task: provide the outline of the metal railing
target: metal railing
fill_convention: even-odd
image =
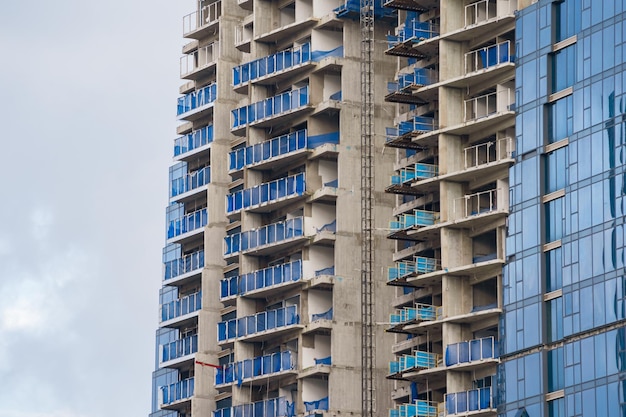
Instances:
[[[262,332],[296,324],[300,322],[297,305],[290,306],[261,312],[254,315],[233,319],[218,323],[218,341],[221,342],[251,335]]]
[[[296,260],[291,262],[273,266],[238,276],[224,279],[221,280],[221,299],[244,294],[256,290],[271,287],[278,286],[282,284],[298,281],[302,278],[302,260]]]
[[[202,291],[196,292],[172,301],[165,303],[160,306],[161,314],[161,321],[168,321],[188,314],[200,310],[202,305]]]
[[[169,221],[167,232],[167,239],[169,239],[200,228],[206,226],[208,220],[207,213],[207,209],[204,208],[185,215],[179,218],[175,219]]]
[[[200,250],[186,255],[180,258],[169,261],[164,263],[164,280],[168,280],[187,273],[203,268],[205,263],[204,256],[204,250]]]
[[[280,115],[305,106],[309,103],[309,86],[304,86],[252,104],[233,110],[232,109],[233,121],[232,129],[240,127],[265,119]]]
[[[509,87],[501,90],[476,97],[464,101],[464,121],[467,122],[491,115],[496,113],[514,110],[514,95]]]
[[[446,411],[446,415],[459,414],[491,409],[495,408],[493,399],[492,386],[474,389],[463,392],[451,393],[444,394],[444,399]]]
[[[392,325],[415,321],[431,321],[440,319],[442,316],[442,307],[425,304],[416,303],[414,307],[405,307],[401,309],[396,309],[394,313],[390,315],[390,322]]]
[[[507,41],[509,40],[493,45],[468,52],[464,55],[465,61],[465,74],[468,74],[477,71],[495,66],[504,63],[514,62],[514,56],[511,52],[511,41]]]
[[[417,135],[433,131],[438,129],[438,120],[433,117],[425,116],[417,116],[408,121],[403,121],[399,123],[398,127],[386,128],[387,141],[393,140],[410,133],[413,133]]]
[[[439,73],[436,69],[422,68],[415,68],[413,72],[405,74],[398,74],[398,82],[388,82],[387,87],[389,93],[398,92],[410,86],[424,86],[436,83],[438,80]]]
[[[302,196],[306,188],[305,177],[303,172],[283,178],[279,179],[235,192],[226,196],[226,210],[227,214],[232,214],[240,211],[259,206],[268,205],[274,202],[291,197]]]
[[[481,23],[499,16],[511,15],[517,8],[517,0],[482,0],[465,6],[465,27]]]
[[[195,334],[166,344],[160,345],[159,349],[161,353],[160,358],[161,363],[184,357],[198,352],[198,336]]]
[[[172,198],[185,193],[201,187],[210,183],[211,175],[211,168],[209,165],[198,170],[188,173],[187,173],[180,177],[171,179],[170,184],[170,198]]]
[[[283,351],[237,362],[229,363],[216,370],[215,385],[221,385],[228,384],[258,377],[266,377],[270,375],[292,370],[297,369],[297,356],[290,351]]]
[[[488,359],[494,359],[499,357],[499,348],[498,341],[493,337],[487,337],[485,338],[477,339],[446,345],[445,362],[446,366],[450,366],[459,364],[466,363]]]
[[[213,417],[287,417],[296,415],[293,409],[294,404],[287,401],[285,397],[280,397],[259,401],[251,403],[237,405],[227,408],[220,409],[213,411]]]
[[[203,27],[214,23],[220,18],[222,10],[221,4],[222,0],[218,0],[204,7],[199,11],[195,11],[183,17],[183,36],[195,31]]]
[[[435,402],[420,400],[416,400],[412,403],[398,405],[396,409],[390,410],[389,417],[438,417],[439,414],[440,404]]]
[[[440,216],[439,212],[423,210],[413,210],[413,213],[406,213],[396,216],[396,220],[390,221],[390,228],[392,232],[402,230],[416,226],[428,226],[433,225],[439,220]]]
[[[255,229],[226,236],[224,239],[224,255],[229,255],[263,246],[281,242],[295,237],[304,236],[303,225],[305,218],[301,216],[280,222],[274,223]]]
[[[433,272],[441,269],[441,264],[439,259],[419,256],[414,256],[412,261],[402,261],[396,262],[394,267],[388,267],[388,281],[393,281],[397,279],[405,277],[412,274],[424,274]]]
[[[189,93],[182,97],[178,97],[177,116],[208,105],[214,102],[217,97],[217,85],[215,82],[196,91]]]
[[[187,399],[192,397],[194,393],[194,377],[193,377],[164,386],[160,386],[160,405],[166,405],[171,404],[175,402]]]
[[[311,61],[311,47],[310,43],[306,43],[298,46],[237,66],[233,68],[233,86],[241,85],[259,78],[279,72],[296,66]]]
[[[220,46],[219,42],[214,42],[200,48],[191,54],[187,54],[180,58],[180,76],[182,77],[209,66],[217,61],[220,51]]]
[[[470,194],[453,200],[453,211],[455,219],[464,218],[480,214],[491,212],[497,210],[497,195],[498,189],[493,189]]]
[[[513,153],[513,143],[512,138],[506,137],[494,141],[490,141],[472,146],[464,149],[464,157],[465,169],[473,168],[512,157]]]
[[[213,130],[213,125],[207,125],[188,134],[177,138],[174,141],[174,157],[178,156],[211,143],[214,139]]]
[[[400,169],[397,175],[393,175],[391,178],[391,184],[394,185],[407,183],[415,180],[419,180],[431,178],[438,176],[438,165],[418,163],[414,164],[414,165]]]

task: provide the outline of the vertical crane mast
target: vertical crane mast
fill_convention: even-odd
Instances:
[[[374,381],[375,359],[372,281],[373,259],[373,232],[372,217],[373,195],[373,163],[372,159],[374,106],[373,99],[373,79],[374,0],[360,0],[361,56],[361,213],[362,222],[361,276],[362,364],[362,417],[373,417],[375,410],[375,390]]]

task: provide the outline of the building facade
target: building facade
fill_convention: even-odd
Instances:
[[[626,3],[610,0],[591,2],[574,0],[558,1],[540,1],[519,12],[516,31],[517,57],[516,93],[518,110],[516,165],[510,170],[511,204],[507,242],[507,265],[504,271],[504,312],[501,328],[502,362],[498,379],[500,390],[500,415],[505,416],[626,416],[626,282],[624,278],[625,163],[624,76]]]
[[[178,103],[179,136],[174,143],[174,164],[170,169],[170,203],[167,209],[166,245],[163,253],[164,271],[153,388],[152,417],[269,416],[361,414],[361,239],[361,107],[359,2],[334,0],[198,0],[197,9],[183,19],[185,44],[181,61],[181,96]],[[376,171],[373,216],[375,220],[373,270],[382,271],[391,260],[392,246],[385,233],[394,198],[382,191],[394,164],[391,152],[384,152],[384,123],[394,107],[381,101],[373,108],[374,138],[373,165]],[[384,303],[375,306],[375,378],[376,407],[386,414],[391,402],[390,384],[385,380],[393,336],[385,332],[388,310]],[[394,76],[382,43],[375,44],[375,96],[384,97],[386,81]],[[377,2],[375,37],[382,38],[396,25],[395,11],[385,9]],[[381,301],[391,299],[393,292],[380,272],[374,274],[373,289]]]

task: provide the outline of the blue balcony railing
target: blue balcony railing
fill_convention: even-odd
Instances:
[[[168,280],[187,273],[200,269],[204,267],[204,250],[200,250],[186,255],[182,257],[164,263],[164,280]]]
[[[218,341],[220,342],[256,334],[256,333],[265,332],[269,330],[278,329],[288,326],[298,324],[300,321],[298,313],[297,306],[291,306],[270,310],[253,315],[218,323]]]
[[[404,261],[396,262],[395,266],[388,268],[388,280],[391,281],[413,274],[421,274],[430,273],[440,269],[440,262],[438,259],[434,258],[415,256],[412,261]]]
[[[448,345],[446,349],[445,360],[446,366],[450,366],[464,363],[468,363],[488,359],[494,359],[499,357],[499,350],[498,341],[493,337],[487,337],[485,338],[472,340]]]
[[[221,282],[221,300],[233,296],[242,295],[252,291],[280,285],[286,283],[298,281],[302,278],[302,260],[297,260],[287,263],[285,263],[262,269],[246,274],[230,278],[223,279]]]
[[[396,216],[396,220],[390,221],[390,229],[393,231],[398,231],[417,226],[423,227],[433,225],[438,221],[440,216],[439,212],[420,210],[414,210],[410,213],[406,213]]]
[[[235,192],[226,196],[227,214],[232,214],[243,210],[266,205],[291,197],[301,196],[304,194],[306,186],[304,172],[276,180],[253,187]]]
[[[174,144],[174,157],[178,156],[202,147],[212,142],[214,138],[213,131],[213,125],[209,125],[203,127],[188,134],[175,139]]]
[[[222,367],[217,369],[215,381],[215,385],[220,385],[229,384],[259,377],[266,376],[296,369],[297,367],[297,356],[290,351],[285,351],[227,364]]]
[[[220,409],[213,412],[213,417],[293,417],[295,414],[294,404],[287,401],[285,397],[280,397],[246,404],[242,404],[227,408]]]
[[[305,412],[322,411],[328,411],[329,409],[329,397],[327,396],[318,400],[312,401],[304,401],[305,411]]]
[[[392,325],[400,324],[415,321],[430,321],[437,320],[440,315],[440,311],[441,307],[430,305],[417,303],[414,307],[405,307],[401,309],[396,309],[396,311],[390,315],[390,321]]]
[[[389,94],[400,91],[410,86],[426,86],[438,82],[438,73],[436,70],[425,68],[415,68],[412,73],[404,74],[398,74],[398,82],[388,82],[387,86]]]
[[[233,129],[284,114],[296,109],[303,107],[309,104],[309,86],[298,88],[243,107],[236,109],[232,111],[233,117]]]
[[[415,118],[409,121],[404,121],[399,123],[398,127],[386,128],[387,139],[388,141],[393,140],[410,133],[413,133],[417,135],[433,131],[438,129],[438,121],[432,117],[420,116],[416,116]]]
[[[311,46],[309,42],[305,44],[282,51],[250,62],[237,66],[233,68],[233,83],[234,87],[253,81],[259,78],[286,70],[311,61]]]
[[[391,179],[392,185],[402,184],[418,180],[433,178],[438,175],[438,166],[430,164],[417,163],[411,166],[403,168],[399,170],[398,175],[393,175]]]
[[[177,117],[183,114],[209,105],[215,101],[217,97],[217,84],[213,83],[204,87],[199,90],[189,93],[182,97],[178,98]]]
[[[167,321],[192,313],[201,309],[202,292],[199,291],[161,305],[161,321]]]
[[[169,239],[206,226],[208,220],[206,207],[204,208],[185,215],[180,218],[171,220],[169,223],[167,231],[167,238]]]
[[[337,17],[342,18],[358,19],[360,14],[360,9],[361,7],[360,0],[346,0],[338,7],[333,10]],[[395,11],[394,9],[383,7],[383,0],[373,0],[374,8],[374,17],[379,18],[390,17],[394,15]]]
[[[189,336],[160,346],[161,352],[161,362],[166,362],[196,353],[198,350],[198,336],[196,335]]]
[[[211,166],[207,166],[195,171],[189,173],[177,178],[172,178],[170,182],[170,198],[172,198],[206,185],[210,183],[211,173]]]
[[[465,74],[492,67],[500,64],[514,62],[516,57],[510,53],[511,47],[511,41],[505,41],[494,45],[471,51],[465,54]]]
[[[303,149],[313,149],[326,143],[339,144],[339,132],[334,132],[326,134],[311,136],[307,136],[307,130],[301,130],[277,137],[261,143],[243,148],[230,152],[229,157],[230,163],[229,170],[238,170],[244,167],[270,160],[274,158],[296,152]]]
[[[408,355],[404,355],[398,358],[398,361],[390,362],[390,369],[391,373],[405,372],[410,370],[429,369],[435,368],[442,362],[441,355],[429,352],[419,351],[415,351]]]
[[[445,400],[446,414],[448,415],[465,413],[491,409],[495,408],[493,401],[492,387],[485,387],[483,388],[470,390],[463,392],[451,393],[445,394]]]
[[[403,404],[400,405],[395,409],[390,410],[389,417],[438,417],[438,411],[439,405],[438,403],[421,400],[415,400],[413,403]]]
[[[303,227],[304,217],[297,217],[284,221],[271,224],[255,229],[226,236],[224,239],[225,245],[224,255],[230,255],[256,248],[281,242],[304,235]]]
[[[192,376],[191,378],[185,379],[172,384],[160,387],[161,393],[161,405],[168,405],[174,403],[178,401],[184,400],[192,397],[194,393],[194,379]]]
[[[422,22],[414,19],[405,23],[404,27],[400,29],[397,36],[387,34],[388,48],[392,48],[399,44],[409,41],[413,43],[418,43],[431,38],[439,36],[439,25],[438,25],[431,21],[426,21]]]

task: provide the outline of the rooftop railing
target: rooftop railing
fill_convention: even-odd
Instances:
[[[497,210],[497,189],[493,189],[491,190],[483,191],[468,195],[458,198],[453,201],[453,211],[455,219],[464,218]]]
[[[202,292],[198,290],[198,292],[187,295],[176,300],[171,301],[161,305],[161,320],[162,322],[174,319],[192,313],[201,309],[202,307]]]
[[[398,82],[388,82],[388,92],[392,93],[400,91],[410,86],[426,86],[438,82],[438,71],[427,68],[415,68],[412,73],[404,74],[398,74]]]
[[[178,116],[209,105],[215,101],[217,97],[217,83],[212,83],[196,91],[189,93],[182,97],[178,97],[177,116]]]
[[[512,158],[513,154],[513,141],[511,137],[506,137],[468,147],[464,149],[464,155],[465,169],[473,168],[505,159]]]
[[[486,359],[494,359],[499,357],[499,347],[498,342],[493,336],[484,338],[447,345],[445,356],[445,364],[448,366],[485,360]]]
[[[172,198],[185,193],[201,187],[210,183],[211,173],[211,166],[207,166],[195,171],[185,174],[181,177],[173,178],[170,183],[170,198]]]
[[[227,364],[222,367],[217,369],[215,380],[215,385],[222,385],[260,377],[265,377],[283,372],[297,369],[297,356],[290,351],[284,351],[272,354]]]
[[[201,69],[205,68],[216,62],[219,56],[219,42],[213,42],[205,46],[199,48],[191,54],[186,54],[180,58],[180,74],[181,78]]]
[[[504,63],[514,62],[514,56],[510,54],[511,46],[511,41],[505,41],[500,43],[490,46],[471,51],[465,54],[465,72],[466,74],[495,66]]]
[[[236,109],[232,111],[233,119],[233,129],[257,122],[287,113],[291,111],[305,106],[309,104],[309,86],[304,86],[252,104]]]
[[[448,393],[444,395],[444,399],[447,415],[461,414],[496,408],[495,407],[493,400],[492,386],[482,388],[469,390],[464,392]]]
[[[438,417],[439,411],[439,403],[421,400],[416,400],[412,403],[398,405],[396,409],[390,410],[389,417]]]
[[[169,223],[167,231],[167,239],[169,239],[206,226],[208,220],[206,207],[194,212],[187,214],[180,218],[171,220]]]
[[[280,222],[274,223],[256,229],[225,236],[224,255],[230,255],[256,248],[281,242],[304,235],[303,227],[304,217],[297,217]]]
[[[199,11],[195,11],[183,17],[183,36],[195,31],[203,27],[212,24],[218,20],[221,15],[222,8],[221,7],[221,0],[217,0],[217,1],[206,6]]]
[[[396,216],[396,220],[390,221],[390,228],[392,232],[406,229],[417,226],[427,226],[434,225],[440,219],[440,213],[438,212],[422,210],[413,210],[413,213],[406,213]]]
[[[235,339],[292,325],[299,324],[300,320],[299,318],[297,305],[293,305],[287,307],[271,310],[240,318],[230,320],[218,323],[218,341],[221,342]]]
[[[160,346],[161,356],[160,354],[161,363],[169,361],[193,354],[198,352],[198,336],[196,335],[189,336]]]
[[[229,170],[239,170],[246,166],[250,166],[305,149],[313,149],[326,143],[339,144],[339,132],[335,132],[312,136],[308,136],[306,129],[304,129],[277,137],[261,143],[232,151],[229,155],[230,159]]]
[[[187,153],[206,145],[212,142],[214,138],[213,133],[213,125],[209,125],[201,128],[181,137],[175,139],[174,144],[174,157]]]
[[[226,196],[226,208],[227,214],[232,214],[243,210],[266,205],[291,197],[302,196],[306,190],[305,173],[297,174],[282,178],[253,187],[235,192]]]
[[[204,267],[204,250],[200,250],[183,256],[183,257],[169,261],[164,263],[164,280],[172,279],[190,272],[198,270]]]
[[[419,256],[415,256],[412,261],[404,261],[396,262],[394,267],[388,268],[388,280],[391,281],[413,274],[421,274],[430,273],[435,271],[441,269],[440,260],[435,258],[431,258]]]
[[[295,414],[293,404],[288,402],[285,397],[279,397],[266,400],[243,404],[238,405],[213,411],[213,417],[293,417]]]
[[[273,266],[231,278],[226,278],[221,281],[221,299],[225,299],[234,296],[243,295],[249,292],[265,288],[273,287],[292,282],[299,281],[302,277],[302,273],[303,267],[302,260],[296,260],[291,262]]]
[[[438,175],[438,165],[418,163],[404,168],[403,168],[398,171],[398,175],[393,175],[391,178],[391,184],[393,185],[402,184],[424,179],[433,178]]]
[[[464,114],[464,121],[468,122],[492,115],[499,112],[509,111],[513,111],[515,106],[514,101],[514,95],[509,87],[504,89],[496,92],[490,93],[466,100],[465,99]]]
[[[499,0],[496,2],[492,0],[481,0],[465,6],[465,26],[475,25],[489,20],[499,16],[511,15],[517,8],[517,0]]]
[[[167,405],[183,400],[188,399],[192,397],[194,393],[194,377],[193,377],[164,386],[160,387],[161,397],[160,405]]]
[[[392,325],[400,324],[415,321],[433,321],[439,319],[442,314],[442,307],[425,304],[416,303],[414,307],[405,307],[401,309],[396,309],[395,313],[390,315],[390,321]]]
[[[233,68],[233,83],[234,87],[253,81],[262,77],[283,71],[311,61],[312,59],[310,42],[305,44],[288,49],[256,60],[237,66]]]

